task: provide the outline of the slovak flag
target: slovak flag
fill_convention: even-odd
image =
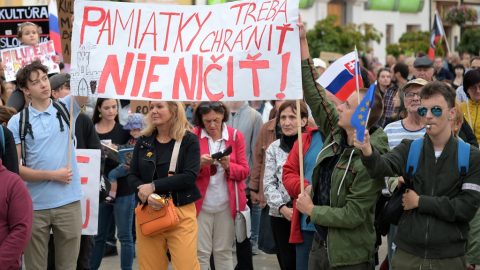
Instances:
[[[356,90],[356,76],[358,79],[359,88],[363,88],[363,81],[360,74],[360,67],[356,51],[347,54],[333,62],[317,81],[320,85],[326,89],[338,98],[343,101],[347,100],[350,95]]]
[[[435,56],[436,46],[439,42],[442,37],[445,36],[445,32],[440,18],[436,12],[435,13],[433,27],[431,32],[430,39],[430,46],[428,52],[428,57],[432,60],[434,60]]]
[[[58,19],[58,13],[56,0],[50,0],[48,7],[49,13],[49,37],[54,43],[55,51],[57,55],[61,56],[62,54],[61,40],[60,35]]]

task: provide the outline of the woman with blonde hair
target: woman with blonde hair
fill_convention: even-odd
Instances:
[[[177,214],[180,220],[179,224],[152,236],[143,236],[137,219],[136,223],[137,243],[137,256],[140,269],[167,269],[169,261],[167,257],[167,249],[170,253],[173,269],[199,269],[197,257],[197,226],[195,202],[200,198],[200,193],[195,183],[200,166],[200,155],[198,138],[190,131],[190,125],[186,117],[183,105],[179,102],[153,101],[149,103],[149,112],[146,118],[146,128],[142,131],[142,135],[138,140],[134,150],[128,179],[132,187],[137,189],[138,200],[143,203],[147,203],[155,210],[159,210],[162,206],[153,198],[153,194],[171,196],[176,207]],[[175,142],[181,140],[176,168],[174,174],[169,177],[169,168]]]

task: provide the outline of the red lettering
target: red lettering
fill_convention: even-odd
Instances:
[[[76,156],[77,163],[88,163],[90,162],[90,158],[87,156]]]
[[[284,13],[285,18],[285,22],[288,22],[287,13],[287,0],[284,0],[279,8],[278,12],[274,15],[272,20],[275,20],[277,16],[281,13]],[[283,10],[282,8],[283,6]]]
[[[228,97],[232,97],[234,95],[234,91],[233,84],[234,86],[233,73],[233,56],[229,56],[227,63],[227,95]]]
[[[160,12],[160,15],[167,15],[168,17],[167,28],[166,32],[164,45],[163,50],[165,51],[167,47],[168,43],[168,40],[170,31],[171,19],[172,16],[179,16],[180,14],[181,13],[173,12]]]
[[[196,33],[192,38],[187,47],[187,51],[189,51],[195,40],[199,34],[202,28],[205,23],[209,18],[211,16],[212,12],[210,11],[206,17],[203,21],[204,22],[200,22],[198,14],[197,16],[195,16],[198,27],[198,29]]]
[[[217,29],[212,46],[212,52],[214,49],[215,44],[217,44],[217,48],[216,51],[218,52],[220,49],[220,47],[222,39],[224,29],[221,29],[219,32]]]
[[[138,59],[135,71],[134,82],[133,86],[132,87],[131,96],[136,97],[137,97],[140,90],[140,88],[142,81],[145,69],[146,61],[146,54],[144,53],[139,53],[138,55]]]
[[[262,3],[257,15],[257,21],[261,21],[267,19],[265,18],[261,18],[262,12],[263,11],[269,10],[268,9],[263,7],[265,6],[263,5],[271,3],[270,1],[266,1]]]
[[[173,89],[172,98],[175,99],[179,99],[180,80],[185,90],[186,97],[190,100],[193,100],[195,92],[197,75],[198,65],[198,55],[192,55],[192,60],[191,81],[189,86],[188,81],[188,76],[185,67],[184,62],[184,58],[180,58],[179,62],[178,62],[174,77]]]
[[[260,92],[259,85],[258,73],[257,70],[260,69],[268,69],[269,67],[269,61],[267,60],[257,60],[261,55],[261,53],[259,53],[253,56],[252,57],[249,53],[247,56],[247,60],[245,60],[239,61],[239,65],[241,69],[248,68],[252,69],[252,73],[253,93],[255,97],[258,97]]]
[[[135,37],[135,41],[134,48],[137,48],[137,44],[138,38],[139,29],[141,22],[140,24],[141,18],[141,14],[142,10],[140,8],[139,10],[137,20],[137,25]],[[131,33],[130,34],[131,36]]]
[[[104,20],[105,16],[105,11],[104,9],[100,7],[86,6],[84,10],[83,18],[82,22],[80,38],[80,44],[83,44],[84,39],[85,29],[88,25],[92,27],[100,25],[103,20]],[[96,20],[90,20],[90,12],[99,12],[100,14],[99,18]]]
[[[285,90],[287,81],[288,67],[291,54],[290,52],[289,52],[282,55],[282,65],[281,78],[280,89],[280,93],[276,94],[276,97],[281,100],[285,98],[285,94],[283,93]]]
[[[149,69],[147,74],[145,88],[144,87],[143,97],[148,98],[157,99],[161,99],[162,97],[162,93],[161,91],[155,92],[150,92],[150,86],[152,82],[158,82],[159,78],[159,76],[154,74],[155,68],[158,65],[167,65],[169,62],[169,57],[166,57],[152,56],[150,60],[150,62]]]
[[[273,18],[275,15],[277,11],[276,9],[279,3],[277,0],[273,0],[275,1],[272,1],[272,5],[271,5],[269,10],[266,16],[265,20],[269,20]],[[273,11],[272,15],[270,16],[269,16],[272,11]]]
[[[142,37],[140,41],[139,48],[141,47],[144,39],[146,35],[152,35],[153,37],[153,43],[154,51],[158,50],[157,49],[157,42],[156,35],[157,37],[156,24],[156,17],[154,12],[152,12],[152,14],[146,27],[144,32],[142,33]],[[151,24],[151,23],[153,19],[153,32],[147,32]]]
[[[120,22],[121,28],[125,31],[127,27],[129,23],[130,24],[130,28],[129,32],[132,33],[134,14],[134,10],[131,11],[130,16],[129,16],[127,21],[124,26],[122,18],[120,17],[120,13],[117,9],[116,12],[114,24],[114,29],[116,29],[117,21],[118,19]],[[114,44],[116,33],[116,31],[114,31],[112,39],[114,40],[112,41]],[[128,46],[130,46],[131,38],[131,33],[129,36],[128,42]]]
[[[238,8],[238,10],[236,19],[236,23],[234,24],[238,25],[241,14],[243,7],[250,4],[251,3],[239,3],[241,4],[236,4],[231,6],[230,9],[233,9]]]
[[[213,63],[208,65],[204,73],[204,84],[205,92],[208,98],[212,101],[217,101],[221,99],[224,95],[222,92],[215,94],[212,93],[208,85],[208,73],[214,69],[221,71],[223,67],[215,63],[224,56],[223,53],[222,55],[217,58],[215,58],[212,54],[211,59]]]
[[[202,94],[203,88],[202,90],[203,84],[203,56],[199,56],[198,67],[198,73],[197,94],[196,98],[197,100],[201,100],[202,98]]]
[[[264,27],[261,34],[260,38],[257,37],[258,30],[258,26],[255,26],[255,27],[251,33],[246,47],[247,49],[250,48],[250,45],[253,38],[257,49],[260,49],[261,43],[261,41],[263,37],[263,35],[267,26],[268,25],[264,25]]]
[[[123,71],[121,79],[119,73],[119,65],[117,55],[109,55],[106,60],[99,81],[98,93],[105,93],[106,84],[109,77],[111,77],[114,84],[114,87],[117,95],[124,95],[126,88],[129,76],[130,71],[134,57],[134,53],[127,53]]]
[[[102,28],[99,30],[99,34],[97,38],[97,42],[95,43],[99,44],[99,42],[102,36],[105,31],[107,32],[108,40],[108,45],[111,45],[111,26],[110,11],[108,10],[106,14],[105,20],[103,21]],[[105,27],[108,23],[108,27],[106,29]]]
[[[81,176],[80,181],[82,185],[86,185],[88,182],[88,177],[82,177]]]
[[[233,33],[234,32],[230,29],[226,29],[225,32],[224,38],[223,41],[223,45],[221,51],[222,52],[224,51],[225,45],[230,52],[232,51],[232,50],[231,46],[230,48],[229,46],[227,42],[228,42],[228,41],[231,37]]]
[[[244,24],[246,23],[247,17],[248,16],[252,18],[254,23],[255,21],[256,23],[256,19],[254,15],[251,14],[255,11],[256,7],[256,4],[254,3],[250,3],[250,7],[249,5],[245,18],[244,16]]]
[[[86,199],[86,207],[85,207],[86,209],[85,220],[83,224],[82,225],[82,229],[86,229],[88,226],[90,218],[90,199]]]
[[[201,43],[200,48],[200,52],[207,52],[212,51],[213,47],[213,43],[210,49],[204,49],[203,46],[205,42],[207,39],[208,38],[212,35],[214,36],[214,40],[215,38],[215,31],[213,31],[209,33],[204,39]]]
[[[281,31],[280,36],[279,46],[278,49],[277,54],[281,54],[282,52],[284,42],[287,30],[288,31],[292,31],[295,30],[291,27],[289,26],[292,24],[285,24],[282,26],[276,26],[276,30],[280,30]]]

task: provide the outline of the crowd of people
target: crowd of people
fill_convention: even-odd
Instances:
[[[144,115],[130,110],[129,101],[106,98],[93,99],[70,95],[70,76],[66,73],[49,75],[46,67],[36,60],[20,69],[14,82],[2,82],[0,100],[0,197],[5,203],[0,206],[0,264],[2,269],[20,269],[23,260],[25,269],[98,269],[107,250],[116,248],[117,237],[120,244],[120,267],[125,270],[132,269],[135,256],[140,269],[167,269],[170,263],[174,269],[254,269],[252,256],[263,252],[276,254],[280,269],[373,269],[377,264],[383,269],[474,269],[480,262],[480,175],[478,141],[480,137],[479,111],[480,99],[480,58],[464,54],[462,59],[452,54],[447,58],[438,57],[433,60],[420,54],[413,58],[388,56],[385,66],[372,66],[363,58],[362,76],[365,87],[353,92],[346,101],[340,101],[316,82],[326,67],[325,61],[310,56],[304,26],[299,22],[303,100],[298,108],[295,101],[215,102],[186,103],[156,100],[148,102],[148,113]],[[75,149],[102,149],[106,145],[134,147],[132,159],[124,164],[102,153],[97,236],[82,235],[81,190]],[[152,236],[145,236],[133,211],[137,204],[147,204],[156,211],[165,206],[156,199],[156,194],[173,199],[179,223]],[[398,224],[389,224],[387,232],[379,231],[377,220],[384,203],[406,183],[411,183],[401,196],[403,210]],[[350,119],[372,82],[376,80],[375,97],[366,125],[365,139],[359,142]],[[251,238],[237,240],[235,222],[238,212],[250,209]],[[19,37],[25,45],[36,45],[39,39],[38,25],[26,23],[19,26]],[[417,170],[413,173],[408,166],[413,143],[422,138]],[[468,142],[468,164],[461,169],[457,165],[461,142]],[[382,233],[387,235],[388,258],[377,258]],[[177,165],[171,169],[172,159]]]

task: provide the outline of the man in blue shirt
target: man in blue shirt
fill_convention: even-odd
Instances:
[[[32,231],[32,237],[25,252],[25,261],[26,269],[47,269],[48,242],[51,230],[54,234],[56,250],[56,269],[76,269],[76,262],[79,249],[82,226],[80,178],[75,157],[75,146],[69,152],[70,133],[68,124],[62,119],[53,105],[51,97],[51,89],[47,73],[49,68],[36,61],[21,69],[17,74],[17,84],[31,100],[28,110],[28,122],[31,126],[31,132],[26,133],[25,142],[25,156],[22,157],[20,133],[20,113],[13,116],[8,124],[8,128],[12,131],[19,157],[23,159],[20,166],[20,175],[25,181],[33,202],[34,213]],[[86,97],[77,97],[72,101],[72,95],[59,100],[68,105],[73,102],[73,122],[80,111],[80,107],[86,103]]]

